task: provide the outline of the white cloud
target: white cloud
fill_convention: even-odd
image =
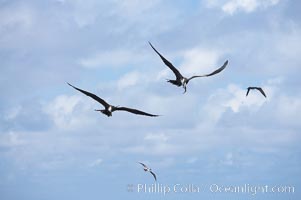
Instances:
[[[174,158],[170,157],[166,158],[165,158],[159,161],[154,163],[154,166],[157,168],[155,169],[164,168],[169,168],[174,165],[176,164],[176,160]]]
[[[114,67],[118,66],[122,66],[127,63],[132,59],[134,58],[134,55],[124,50],[116,50],[118,51],[104,52],[98,53],[93,56],[87,57],[89,58],[84,58],[80,60],[80,64],[84,67],[89,68],[93,68],[110,67],[114,66]]]
[[[279,120],[279,123],[285,124],[289,126],[299,126],[299,120],[301,116],[301,101],[300,97],[285,96],[281,95],[279,98],[278,96],[276,108],[274,111],[276,116]]]
[[[180,66],[180,71],[187,76],[188,75],[199,75],[211,73],[214,70],[221,66],[224,63],[218,63],[219,58],[221,55],[221,53],[217,51],[198,48],[194,48],[183,52],[183,59],[184,59],[181,65]]]
[[[258,5],[257,0],[233,0],[228,2],[222,7],[222,9],[223,11],[229,14],[232,14],[237,10],[241,9],[248,13],[254,11],[255,9]]]
[[[169,70],[171,69],[165,69],[160,71],[159,71],[156,77],[157,82],[159,80],[161,81],[163,79],[167,79],[169,77],[171,80],[173,75],[172,74],[173,72]]]
[[[89,167],[96,167],[100,166],[103,162],[104,161],[100,158],[99,158],[95,160],[89,164]]]
[[[222,6],[222,10],[227,13],[229,14],[233,14],[238,11],[241,10],[242,10],[248,13],[255,11],[257,8],[261,8],[261,7],[265,8],[267,7],[276,5],[279,1],[280,0],[231,0]]]
[[[1,133],[0,136],[0,146],[5,147],[13,147],[26,144],[26,141],[20,138],[19,134],[17,132],[11,131],[7,133]]]
[[[284,68],[288,70],[299,69],[301,68],[299,64],[301,59],[300,60],[301,49],[300,45],[298,45],[301,41],[301,31],[300,27],[294,24],[294,23],[288,27],[290,30],[277,35],[276,36],[273,40],[274,41],[276,40],[273,50],[277,56],[284,60],[281,64],[286,66],[281,69],[283,69]],[[278,28],[283,29],[282,27],[278,27]],[[270,69],[273,70],[275,69]]]
[[[94,102],[91,100],[92,101],[86,100],[88,99],[83,100],[83,97],[77,96],[73,96],[61,95],[59,96],[58,96],[52,101],[45,105],[44,109],[45,113],[46,113],[51,116],[51,118],[54,122],[57,127],[63,130],[66,129],[78,129],[78,127],[80,127],[84,124],[88,124],[94,122],[94,121],[86,114],[93,111],[94,110],[92,106]]]
[[[277,4],[281,1],[279,0],[207,0],[206,2],[208,7],[210,8],[215,7],[221,7],[222,10],[226,13],[231,15],[239,11],[243,11],[247,13],[250,13],[256,11],[256,10],[261,8],[265,8],[276,5]]]
[[[143,30],[139,30],[145,34],[149,34],[151,30],[152,31],[160,32],[160,31],[168,29],[173,24],[172,20],[175,16],[174,11],[167,6],[163,10],[157,9],[163,7],[162,0],[157,0],[146,2],[141,3],[141,1],[133,0],[124,1],[120,0],[103,1],[91,0],[65,0],[59,2],[64,9],[64,14],[61,14],[66,17],[65,20],[69,21],[70,19],[74,20],[78,27],[85,28],[93,25],[98,24],[104,29],[108,26],[107,32],[113,34],[119,33],[123,33],[129,30],[129,27],[134,28],[138,25],[143,25]],[[159,26],[153,21],[159,21],[165,25],[163,26]]]
[[[94,55],[83,58],[79,60],[80,65],[86,68],[106,68],[119,67],[123,67],[130,64],[134,64],[140,62],[145,59],[145,56],[140,53],[130,51],[132,50],[128,50],[122,49],[124,50],[118,50],[106,51],[94,54]]]
[[[254,90],[250,91],[250,92],[247,98],[246,95],[246,88],[240,88],[234,85],[229,85],[228,88],[228,92],[233,95],[233,98],[232,98],[227,101],[226,101],[224,105],[231,108],[233,112],[240,112],[238,111],[242,108],[240,107],[247,107],[251,109],[255,109],[255,107],[259,107],[263,105],[263,103],[267,101],[268,100],[264,98],[261,93],[257,93],[260,91]],[[271,95],[271,94],[270,90],[267,90],[267,87],[263,87],[266,93],[270,95]],[[272,96],[269,96],[269,97],[270,98]]]
[[[234,158],[232,157],[234,157],[232,152],[228,152],[225,157],[224,160],[221,161],[222,164],[228,166],[233,166],[234,162]]]
[[[0,31],[13,28],[21,28],[22,31],[27,30],[32,27],[35,21],[35,17],[36,17],[33,10],[28,7],[24,5],[21,4],[13,8],[12,10],[11,7],[2,8],[0,12]]]
[[[206,7],[210,8],[217,7],[222,4],[225,3],[226,0],[223,1],[219,0],[206,0],[205,3]]]
[[[170,144],[163,142],[165,143],[154,143],[146,145],[136,145],[128,147],[123,150],[124,152],[129,153],[141,155],[161,155],[159,156],[174,155],[180,153],[181,150],[176,146],[172,144]]]
[[[128,73],[123,76],[118,80],[117,85],[118,89],[121,90],[129,87],[134,86],[138,83],[138,81],[143,79],[142,74],[138,72],[135,71],[133,72]]]
[[[149,1],[141,3],[141,1],[137,0],[130,0],[126,1],[118,0],[114,0],[116,4],[117,9],[116,10],[116,14],[125,17],[136,18],[135,20],[140,20],[136,16],[143,15],[147,12],[152,9],[156,6],[158,6],[158,5],[161,0],[157,0]]]
[[[226,110],[230,108],[234,113],[238,113],[243,110],[247,110],[250,112],[256,112],[266,103],[274,99],[274,94],[278,89],[279,85],[282,83],[283,79],[281,78],[274,78],[266,81],[267,83],[260,85],[264,90],[267,95],[266,99],[259,91],[255,90],[251,90],[247,98],[246,96],[247,88],[248,86],[240,87],[242,86],[234,84],[230,84],[224,89],[219,89],[209,97],[208,96],[207,102],[202,109],[202,113],[204,111],[207,113],[206,122],[210,124],[214,123],[220,120]]]
[[[134,0],[125,1],[117,0],[108,1],[86,0],[66,0],[59,2],[65,5],[70,7],[72,10],[72,14],[75,20],[79,27],[84,27],[95,23],[98,18],[104,18],[102,19],[110,18],[115,20],[119,18],[126,19],[126,23],[127,23],[133,20],[136,21],[142,18],[138,16],[144,15],[157,4],[158,0],[155,1],[145,2],[142,5],[140,1]],[[125,24],[119,24],[122,26]]]
[[[12,120],[14,119],[20,114],[22,107],[23,106],[19,105],[17,106],[16,106],[12,108],[8,111],[7,112],[4,117],[4,119],[8,120]]]
[[[182,60],[180,65],[178,67],[172,59],[169,59],[170,62],[174,64],[176,68],[178,68],[182,75],[186,77],[189,77],[195,75],[202,75],[210,73],[220,67],[224,62],[225,61],[220,60],[220,57],[226,52],[222,52],[222,51],[197,47],[193,47],[193,48],[183,51],[176,53],[176,56],[180,56]],[[157,76],[157,80],[164,78],[170,77],[171,79],[173,76],[173,72],[169,69],[168,69],[166,65],[166,68],[160,71]],[[175,58],[175,56],[170,56],[174,58]],[[165,66],[164,63],[163,66]]]
[[[87,1],[83,0],[59,0],[61,1],[56,1],[66,8],[68,8],[68,14],[71,15],[74,20],[79,27],[82,28],[92,24],[96,22],[97,17],[101,15],[101,14],[104,9],[109,8],[109,5],[107,5],[103,2],[102,1],[90,0]]]
[[[60,113],[66,115],[72,113],[72,112],[74,108],[80,101],[80,97],[78,96],[70,96],[63,95],[56,97],[53,103],[52,103],[47,107],[46,111],[50,111],[48,112],[55,115],[60,115],[57,113]]]
[[[166,134],[162,133],[158,134],[157,132],[157,134],[151,133],[152,134],[147,134],[144,139],[149,141],[160,142],[166,142],[168,139],[169,138]]]

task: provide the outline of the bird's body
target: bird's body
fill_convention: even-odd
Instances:
[[[188,79],[184,77],[181,79],[181,84],[183,87],[188,83]]]
[[[222,72],[220,71],[224,70],[228,63],[228,59],[221,67],[209,74],[196,76],[193,76],[189,78],[184,77],[173,65],[171,62],[170,62],[159,53],[153,46],[150,42],[149,43],[152,48],[160,57],[167,67],[168,67],[172,70],[176,77],[176,80],[169,80],[168,78],[167,82],[171,82],[170,83],[179,87],[183,86],[182,87],[184,88],[184,94],[186,91],[186,87],[190,80],[195,79],[193,78],[204,77],[208,77],[216,74]]]
[[[155,115],[151,114],[135,109],[124,107],[114,106],[107,103],[106,101],[94,94],[78,88],[68,83],[68,85],[90,97],[98,102],[103,105],[105,109],[97,109],[94,111],[98,111],[104,114],[109,117],[111,117],[113,112],[116,111],[126,111],[135,114],[139,115],[143,115],[152,117],[156,117],[159,115]]]
[[[155,180],[156,182],[157,180],[155,173],[153,173],[151,168],[148,167],[144,164],[140,162],[138,163],[141,164],[143,166],[143,170],[146,172],[150,172],[153,176]]]
[[[266,99],[266,94],[265,93],[261,87],[249,87],[248,86],[246,95],[247,97],[251,89],[252,90],[258,90]]]

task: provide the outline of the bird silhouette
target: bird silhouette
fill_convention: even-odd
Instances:
[[[94,94],[78,88],[74,86],[69,83],[68,84],[68,85],[79,91],[84,94],[90,97],[98,102],[103,105],[105,109],[101,110],[96,109],[95,111],[99,111],[104,114],[108,116],[109,117],[113,115],[111,114],[115,111],[126,111],[135,114],[139,115],[143,115],[152,117],[156,117],[160,115],[155,115],[144,112],[139,110],[126,107],[113,106],[107,103],[106,101]]]
[[[226,60],[222,66],[216,70],[211,73],[203,75],[199,75],[193,76],[189,78],[184,77],[172,63],[170,62],[157,51],[150,42],[149,43],[152,48],[160,57],[166,66],[170,68],[172,70],[176,77],[176,80],[169,80],[168,78],[167,82],[169,82],[174,85],[179,86],[177,87],[183,86],[184,90],[184,93],[186,93],[186,87],[189,81],[195,78],[202,77],[207,77],[212,76],[218,73],[219,73],[224,70],[228,63],[228,60]]]
[[[153,173],[151,168],[148,167],[144,164],[140,162],[138,163],[141,164],[143,166],[143,170],[146,172],[150,172],[153,176],[155,180],[156,182],[157,180],[155,173]]]
[[[248,96],[248,95],[250,91],[250,90],[254,90],[255,89],[259,91],[260,91],[260,92],[266,99],[266,94],[265,93],[261,87],[248,87],[247,90],[246,96]]]

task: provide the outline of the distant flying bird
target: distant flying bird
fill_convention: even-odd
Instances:
[[[266,94],[265,93],[261,87],[248,87],[247,90],[246,96],[248,96],[248,95],[250,91],[250,90],[254,90],[255,89],[261,92],[261,93],[266,99]]]
[[[152,171],[152,169],[148,167],[144,164],[140,162],[139,163],[143,166],[143,170],[146,172],[150,172],[153,176],[155,180],[156,182],[157,180],[156,176]]]
[[[68,85],[79,91],[92,98],[104,106],[106,108],[103,110],[96,110],[94,111],[99,111],[104,114],[108,116],[108,117],[112,116],[112,112],[117,111],[126,111],[134,114],[155,117],[159,116],[160,115],[155,115],[151,114],[138,110],[130,108],[125,107],[113,106],[109,104],[105,101],[96,95],[78,88],[68,83]]]
[[[218,73],[219,73],[224,70],[228,63],[228,60],[226,60],[224,64],[221,67],[209,74],[196,76],[193,76],[189,78],[187,78],[181,75],[181,73],[175,68],[171,62],[170,62],[159,53],[153,46],[150,42],[149,43],[152,48],[160,57],[165,64],[167,66],[172,70],[176,77],[176,80],[166,80],[169,82],[179,87],[182,86],[183,86],[184,90],[185,90],[184,93],[186,92],[186,86],[190,80],[195,79],[193,78],[203,77],[207,77],[212,76]]]

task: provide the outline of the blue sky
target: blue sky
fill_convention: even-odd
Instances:
[[[301,80],[299,76],[301,60],[301,27],[300,0],[207,0],[177,1],[165,0],[143,1],[131,0],[127,1],[115,0],[109,1],[87,0],[0,0],[0,88],[2,92],[0,99],[0,198],[5,200],[100,199],[201,199],[300,199],[301,180],[300,157]],[[148,40],[187,76],[212,72],[228,58],[230,64],[223,72],[211,78],[195,79],[189,83],[187,93],[183,95],[183,90],[166,83],[165,78],[174,78],[172,73],[149,46]],[[117,112],[110,118],[93,111],[102,106],[68,86],[66,82],[97,94],[113,104],[138,108],[162,116],[157,119]],[[199,193],[174,193],[165,195],[154,193],[137,193],[137,184],[154,184],[151,174],[144,173],[138,161],[148,164],[157,175],[159,184],[166,186],[195,184],[202,189]],[[214,184],[228,186],[244,185],[293,186],[295,193],[274,193],[253,195],[245,193],[212,193],[209,188]],[[267,100],[255,91],[245,98],[246,88],[251,85],[262,86],[268,95]],[[127,192],[127,184],[134,184],[134,192]]]

